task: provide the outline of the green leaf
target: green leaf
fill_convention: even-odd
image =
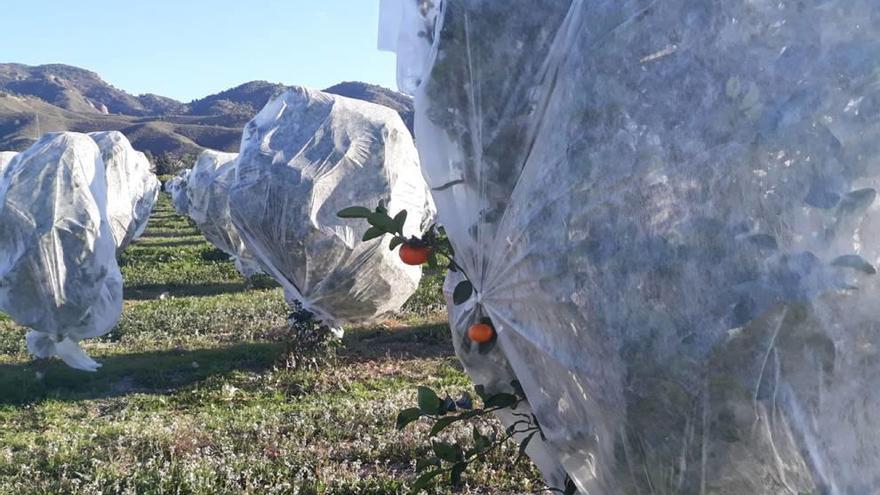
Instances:
[[[517,403],[519,399],[515,395],[511,394],[504,393],[500,393],[490,396],[485,402],[485,406],[488,408],[506,408],[511,406]]]
[[[396,237],[392,238],[389,244],[389,249],[393,251],[395,248],[399,246],[405,242],[404,238],[398,236],[394,236]]]
[[[457,408],[455,401],[447,394],[445,398],[441,401],[441,406],[445,412],[454,412]]]
[[[405,224],[407,217],[407,210],[402,210],[394,217],[393,222],[395,231],[401,235],[403,235],[403,228]]]
[[[763,249],[774,250],[778,250],[778,243],[775,237],[767,234],[753,234],[746,239],[758,247]]]
[[[436,414],[442,414],[441,407],[442,403],[437,394],[432,389],[419,385],[417,394],[419,407],[423,414],[435,415]]]
[[[509,383],[514,390],[516,395],[520,396],[521,397],[525,397],[525,393],[520,382],[517,380],[513,380]]]
[[[432,466],[438,468],[442,467],[441,461],[436,457],[431,457],[418,459],[416,465],[416,472],[422,472],[427,468]]]
[[[460,446],[451,444],[446,442],[434,441],[432,444],[433,451],[436,456],[441,459],[448,462],[457,462],[463,459],[464,455]]]
[[[361,240],[365,242],[381,237],[386,233],[384,231],[378,228],[374,227],[370,227],[364,234]]]
[[[354,206],[340,210],[337,214],[338,217],[343,218],[365,218],[369,217],[372,213],[372,211],[364,207]]]
[[[396,422],[396,426],[397,430],[402,430],[411,423],[417,420],[422,416],[422,412],[420,408],[409,408],[399,412]]]
[[[373,226],[378,228],[388,233],[394,233],[394,221],[387,214],[378,212],[373,212],[367,217],[367,221]]]
[[[532,432],[521,441],[519,445],[517,458],[514,464],[518,463],[522,458],[525,454],[525,452],[530,442],[533,438],[538,432],[538,429]]]
[[[447,416],[441,418],[436,421],[432,428],[430,432],[430,436],[436,436],[446,428],[453,423],[459,420],[460,418],[456,416]]]
[[[491,445],[491,441],[489,437],[482,434],[475,425],[473,428],[473,437],[475,445],[475,449],[478,451],[483,451],[487,449]]]
[[[452,468],[450,475],[450,481],[454,487],[458,487],[461,483],[462,474],[463,474],[467,467],[467,464],[464,462],[457,462]]]
[[[874,266],[859,255],[844,255],[835,259],[831,262],[831,266],[852,268],[863,272],[867,274],[873,275],[878,272]]]
[[[855,212],[869,207],[876,200],[877,192],[872,188],[866,188],[853,191],[844,196],[838,206],[841,212]]]
[[[411,488],[411,493],[416,494],[422,490],[426,489],[432,480],[444,471],[440,469],[434,469],[436,470],[429,471],[419,476],[413,484]]]
[[[474,289],[472,284],[469,280],[465,280],[456,285],[453,294],[453,301],[456,306],[462,304],[472,297]]]
[[[481,384],[479,384],[474,386],[474,390],[476,394],[481,400],[486,401],[488,397],[487,393],[485,390],[485,386]]]
[[[436,270],[440,267],[439,266],[437,255],[435,250],[431,250],[429,253],[428,260],[428,267],[432,270]]]

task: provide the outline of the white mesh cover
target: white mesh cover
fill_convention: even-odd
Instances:
[[[86,355],[78,344],[81,340],[106,334],[114,327],[122,311],[122,278],[116,261],[114,240],[107,219],[105,170],[100,151],[93,140],[83,133],[47,134],[13,161],[0,184],[0,309],[21,325],[32,329],[27,335],[28,349],[38,357],[58,356],[72,367],[92,371],[101,366]]]
[[[7,167],[14,157],[20,153],[14,152],[5,151],[0,153],[0,180],[2,180],[3,173],[6,167]]]
[[[150,169],[150,162],[144,154],[133,149],[126,137],[117,131],[89,133],[101,151],[106,170],[107,188],[107,211],[111,230],[119,253],[142,234],[146,228],[149,218],[158,196],[160,183]]]
[[[397,81],[399,90],[410,93],[415,91],[426,71],[431,48],[430,39],[436,19],[438,3],[432,0],[379,0],[380,8],[378,48],[384,51],[395,52],[398,60],[397,69]]]
[[[585,494],[864,494],[880,492],[880,340],[877,265],[880,260],[880,213],[875,193],[880,183],[880,11],[875,0],[832,0],[796,2],[667,0],[522,1],[452,0],[441,2],[437,26],[414,42],[432,47],[416,96],[416,135],[424,172],[458,259],[480,294],[449,312],[459,356],[474,379],[499,388],[514,378],[520,381],[548,439],[531,453],[557,487],[564,468]],[[463,335],[479,315],[490,316],[498,331],[498,343],[482,355]]]
[[[230,206],[235,224],[247,244],[267,271],[282,284],[289,300],[296,299],[330,325],[367,320],[399,308],[416,289],[421,273],[419,268],[404,265],[395,252],[389,251],[387,237],[364,243],[360,240],[368,226],[364,219],[338,219],[337,212],[349,206],[375,207],[383,199],[392,213],[406,208],[410,213],[404,229],[407,235],[417,234],[427,208],[425,183],[419,172],[417,154],[408,130],[394,111],[377,105],[300,88],[290,90],[271,101],[245,128],[236,178],[230,192]]]
[[[165,183],[165,191],[170,194],[173,207],[178,215],[188,215],[189,204],[188,203],[188,196],[186,191],[188,175],[192,169],[183,169],[173,178]]]
[[[261,272],[258,262],[246,247],[231,219],[229,204],[229,189],[235,177],[237,153],[223,153],[211,150],[206,150],[200,154],[187,179],[186,192],[189,206],[188,213],[208,241],[218,248],[232,257],[239,272],[248,279]]]

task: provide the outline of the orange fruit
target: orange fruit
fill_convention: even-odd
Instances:
[[[483,323],[478,323],[469,327],[468,332],[468,336],[471,341],[479,343],[486,343],[491,341],[495,336],[495,331],[491,324]]]
[[[410,244],[404,243],[401,247],[399,251],[400,258],[405,264],[414,266],[421,265],[427,262],[431,251],[430,247],[416,246]]]

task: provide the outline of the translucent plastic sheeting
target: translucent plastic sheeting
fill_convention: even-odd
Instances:
[[[415,130],[423,167],[443,224],[478,295],[449,311],[458,353],[474,380],[502,389],[513,377],[520,381],[547,438],[530,452],[555,487],[567,473],[586,494],[864,494],[880,492],[880,373],[879,282],[875,268],[880,259],[880,214],[875,193],[880,181],[880,6],[874,0],[823,0],[796,2],[668,0],[528,1],[452,0],[437,2],[404,2],[400,8],[438,19],[427,31],[424,19],[399,32],[422,32],[403,53],[429,52],[415,97]],[[465,338],[466,328],[480,316],[490,316],[498,331],[497,343],[482,353]],[[459,281],[449,278],[447,292]]]
[[[94,141],[84,133],[47,134],[13,161],[0,184],[0,309],[21,325],[31,329],[26,338],[29,351],[38,357],[44,358],[56,355],[71,367],[91,371],[100,367],[78,346],[81,340],[106,334],[114,327],[122,312],[122,279],[115,257],[115,244],[107,216],[105,170],[100,151]]]
[[[2,180],[3,173],[6,167],[7,167],[14,157],[18,155],[18,152],[13,152],[5,151],[0,153],[0,180]]]
[[[89,133],[101,151],[106,171],[107,189],[107,211],[111,230],[119,253],[142,234],[146,228],[150,215],[158,197],[160,183],[151,170],[150,162],[144,154],[133,149],[127,138],[117,131]]]
[[[178,215],[188,215],[189,204],[186,190],[188,175],[192,169],[183,169],[173,178],[165,183],[165,191],[170,194],[173,207]]]
[[[261,272],[259,264],[245,245],[232,221],[229,206],[229,189],[235,177],[238,154],[206,150],[200,154],[188,177],[186,191],[189,206],[188,213],[208,241],[233,258],[236,268],[244,277],[249,279]]]
[[[412,94],[420,83],[430,61],[431,44],[426,42],[426,36],[433,31],[433,26],[436,21],[436,4],[431,0],[379,0],[380,10],[378,45],[379,50],[395,52],[399,61],[397,79],[399,90]]]
[[[388,250],[388,238],[360,242],[369,224],[362,219],[339,219],[337,212],[349,206],[376,207],[383,199],[391,212],[409,211],[404,231],[408,235],[418,234],[427,209],[426,187],[419,170],[417,154],[411,136],[398,115],[387,108],[365,102],[299,88],[275,98],[245,127],[235,182],[230,190],[230,207],[236,227],[263,266],[284,288],[288,300],[298,300],[330,326],[369,320],[400,307],[417,288],[421,269],[402,264],[396,252]]]

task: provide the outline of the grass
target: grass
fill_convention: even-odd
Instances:
[[[454,355],[442,308],[440,274],[426,276],[419,290],[401,312],[379,325],[348,329],[335,365],[319,370],[292,371],[281,367],[287,309],[280,290],[268,279],[249,291],[226,258],[210,246],[186,220],[175,215],[163,194],[145,237],[130,247],[119,260],[126,280],[126,310],[117,328],[107,336],[86,342],[86,350],[104,365],[95,375],[69,369],[59,362],[41,363],[42,380],[24,348],[22,330],[0,314],[0,494],[259,494],[404,494],[415,477],[415,461],[427,454],[425,424],[398,433],[393,426],[397,411],[415,404],[415,386],[423,384],[442,389],[459,390],[472,386]],[[512,465],[517,446],[511,444],[466,478],[462,493],[523,493],[541,488],[532,465]],[[452,429],[448,435],[467,436],[468,430]],[[449,487],[437,486],[438,493],[450,492]]]

